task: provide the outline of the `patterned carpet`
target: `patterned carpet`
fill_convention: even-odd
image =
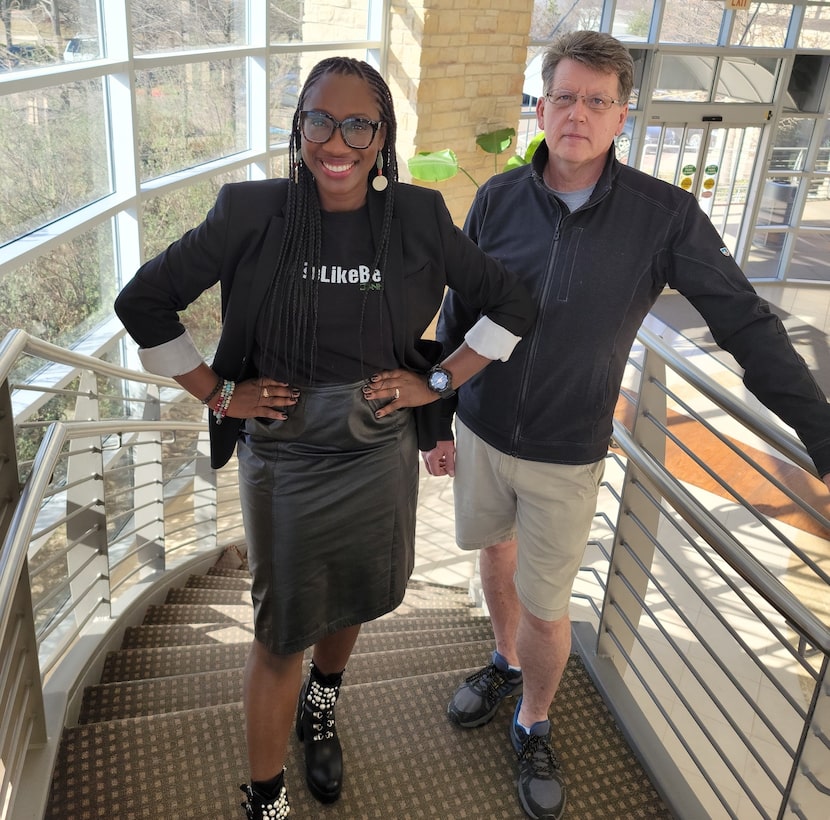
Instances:
[[[244,658],[250,611],[235,625],[224,616],[246,611],[244,604],[228,604],[224,589],[216,609],[204,604],[166,603],[161,626],[159,607],[147,613],[153,623],[126,632],[123,649],[109,657],[100,685],[87,689],[78,726],[64,730],[45,819],[49,820],[159,820],[178,817],[199,820],[244,820],[238,785],[247,779],[239,658]],[[525,817],[516,797],[514,755],[506,733],[515,701],[510,699],[490,724],[475,730],[461,730],[446,720],[446,700],[463,677],[486,662],[493,643],[489,623],[470,607],[463,591],[413,583],[404,604],[394,613],[365,627],[347,672],[337,709],[338,727],[344,750],[345,779],[341,799],[328,807],[315,802],[305,787],[301,745],[292,735],[286,775],[293,818],[347,818],[351,820],[453,820]],[[562,762],[568,786],[567,820],[671,817],[616,726],[577,655],[570,659],[551,714],[554,747]],[[207,588],[225,583],[211,574],[188,584]],[[225,572],[232,592],[245,575]],[[179,621],[192,618],[200,607],[203,621]],[[147,640],[167,645],[146,648]],[[186,600],[179,591],[170,600]]]

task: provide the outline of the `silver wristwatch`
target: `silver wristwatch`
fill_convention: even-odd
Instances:
[[[455,393],[452,384],[452,374],[446,369],[440,365],[435,365],[427,372],[427,385],[429,389],[439,395],[442,399],[452,397]]]

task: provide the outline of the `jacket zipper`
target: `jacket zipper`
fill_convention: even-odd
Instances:
[[[556,206],[559,212],[550,246],[543,287],[540,293],[540,307],[546,305],[553,282],[553,271],[558,253],[558,245],[561,235],[561,227],[564,220],[569,215],[562,215],[561,207],[557,204]],[[525,407],[528,393],[530,389],[530,372],[538,347],[541,342],[541,337],[536,335],[526,360],[523,370],[520,388],[519,408]],[[517,458],[519,451],[518,443],[521,437],[523,413],[519,413],[513,429],[513,434],[511,440],[511,455]]]
[[[553,281],[553,271],[558,253],[558,244],[561,238],[563,222],[573,213],[563,214],[561,206],[555,203],[558,213],[548,259],[545,275],[545,280],[540,297],[540,307],[546,304]],[[527,397],[530,387],[530,371],[538,346],[541,342],[540,337],[536,336],[528,356],[523,370],[520,388],[519,407],[525,407]],[[519,450],[518,443],[521,437],[523,414],[518,414],[510,444],[510,456],[518,457]],[[608,195],[611,186],[607,186],[596,198],[592,197],[583,205],[576,212],[593,207]]]

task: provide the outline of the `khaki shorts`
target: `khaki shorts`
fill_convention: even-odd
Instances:
[[[535,616],[548,622],[567,615],[572,587],[584,554],[597,502],[605,461],[582,465],[545,463],[511,457],[488,445],[456,419],[456,472],[454,483],[456,542],[462,550],[476,550],[517,538],[517,569],[514,581],[520,602]]]

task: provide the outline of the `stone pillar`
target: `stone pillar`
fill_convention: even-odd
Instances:
[[[533,0],[412,0],[406,3],[391,0],[390,49],[387,78],[395,100],[398,123],[397,148],[402,180],[410,180],[405,161],[417,152],[453,149],[461,165],[479,185],[499,170],[514,152],[513,146],[497,157],[481,150],[474,141],[478,135],[504,127],[518,127]],[[418,183],[441,190],[455,222],[461,226],[476,190],[475,184],[461,172],[454,178],[438,183]]]

